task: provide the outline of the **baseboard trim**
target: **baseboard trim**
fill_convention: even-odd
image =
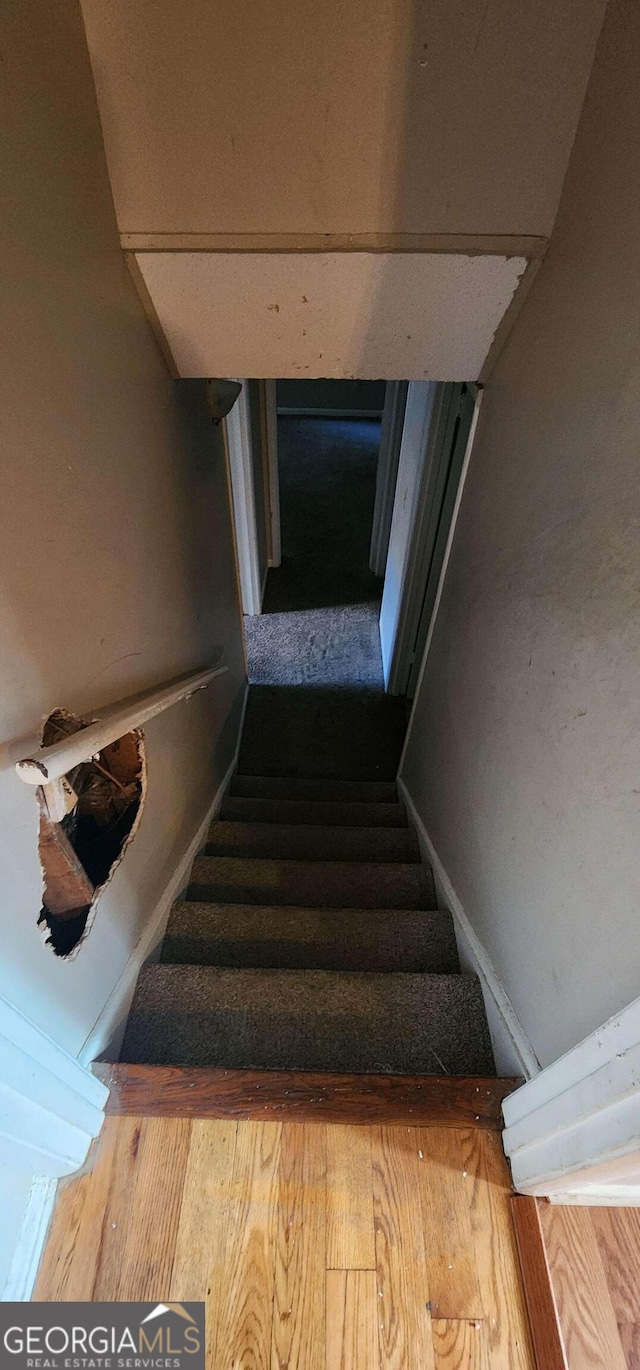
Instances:
[[[382,410],[352,409],[336,409],[313,407],[278,406],[276,415],[286,417],[301,417],[321,418],[333,420],[346,419],[368,419],[379,421],[382,417]]]
[[[119,1026],[125,1021],[141,967],[163,935],[172,905],[186,884],[193,861],[204,842],[210,823],[219,810],[236,767],[239,748],[239,741],[234,756],[213,798],[163,892],[160,897],[144,931],[132,953],[122,974],[111,993],[78,1056],[80,1064],[90,1066],[107,1048],[114,1038]],[[248,695],[248,686],[245,692],[239,732],[241,736]]]
[[[28,1302],[31,1298],[51,1218],[57,1191],[57,1179],[35,1177],[25,1209],[6,1284],[2,1293],[2,1302]]]
[[[215,1068],[96,1063],[92,1070],[110,1090],[106,1113],[118,1115],[168,1116],[262,1121],[271,1118],[302,1122],[468,1127],[500,1131],[503,1099],[519,1085],[518,1079],[489,1077],[357,1075],[299,1071],[219,1069]]]
[[[397,781],[399,793],[405,804],[411,821],[416,829],[420,845],[427,860],[431,865],[445,896],[447,907],[453,918],[457,933],[461,935],[474,968],[481,982],[485,996],[489,998],[521,1071],[526,1080],[530,1080],[540,1072],[541,1066],[488,953],[478,937],[437,852],[402,776]]]

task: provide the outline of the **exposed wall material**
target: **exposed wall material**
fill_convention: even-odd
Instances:
[[[3,261],[2,334],[9,340],[0,363],[3,486],[0,513],[0,582],[4,590],[0,632],[0,866],[2,870],[0,991],[73,1055],[78,1052],[119,978],[234,755],[244,674],[222,439],[207,410],[203,381],[172,382],[154,341],[120,250],[81,15],[73,0],[40,0],[33,6],[6,0],[0,22],[3,61],[2,108]],[[35,923],[42,893],[36,792],[19,781],[12,768],[53,708],[63,703],[79,717],[221,657],[230,670],[207,690],[150,721],[145,729],[148,772],[146,800],[136,837],[100,900],[91,934],[71,961],[53,957]]]
[[[42,907],[37,921],[48,929],[47,943],[58,955],[68,955],[77,948],[90,929],[90,915],[94,915],[99,897],[123,857],[141,818],[146,782],[146,761],[143,732],[137,729],[125,734],[76,766],[59,781],[38,787],[40,810],[39,852],[43,875]],[[43,732],[42,745],[46,747],[85,729],[86,723],[58,708],[47,719]],[[62,799],[57,811],[52,811],[51,792]]]
[[[256,377],[471,380],[478,377],[496,331],[527,264],[525,257],[499,255],[330,253],[254,253],[161,252],[138,254],[138,264],[181,376],[223,375]]]
[[[418,699],[403,776],[457,894],[489,954],[541,1062],[547,1064],[640,994],[640,846],[638,839],[640,700],[640,562],[638,556],[640,381],[638,306],[640,298],[640,109],[636,86],[640,55],[640,10],[628,0],[611,0],[548,254],[487,387],[430,655]]]
[[[321,4],[247,0],[191,0],[83,0],[120,229],[124,231],[271,233],[549,233],[553,223],[604,7],[604,0],[488,0],[470,5],[467,0],[348,0],[326,0]]]

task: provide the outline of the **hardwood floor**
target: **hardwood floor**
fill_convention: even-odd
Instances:
[[[533,1335],[541,1364],[547,1370],[640,1370],[640,1209],[564,1207],[517,1197],[514,1206]]]
[[[383,1126],[154,1117],[108,1116],[88,1172],[62,1185],[34,1297],[43,1300],[207,1300],[208,1365],[213,1370],[444,1370],[534,1370],[510,1208],[510,1183],[498,1133],[479,1128]]]

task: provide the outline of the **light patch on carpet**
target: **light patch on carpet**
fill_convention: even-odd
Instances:
[[[250,684],[265,685],[345,688],[383,691],[383,679],[377,603],[367,603],[245,617],[245,624]]]

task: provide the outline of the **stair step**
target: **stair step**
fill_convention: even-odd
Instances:
[[[322,826],[232,822],[217,820],[210,825],[204,853],[209,856],[269,857],[298,860],[366,862],[420,862],[420,853],[415,832],[408,828],[353,828]]]
[[[504,1099],[523,1083],[520,1077],[393,1075],[210,1068],[101,1062],[92,1064],[92,1073],[110,1089],[104,1112],[110,1115],[213,1119],[290,1121],[368,1125],[470,1128],[502,1132],[502,1106]]]
[[[395,781],[372,781],[292,778],[288,777],[265,777],[235,773],[232,779],[229,792],[233,796],[272,799],[291,799],[333,802],[393,803],[397,801],[397,789]]]
[[[149,964],[140,972],[120,1059],[137,1063],[237,1068],[316,1070],[371,1073],[494,1075],[495,1071],[480,985],[474,976],[249,969],[222,969],[209,966]]]
[[[161,962],[239,967],[348,971],[457,973],[460,968],[453,924],[450,913],[412,910],[356,908],[321,909],[302,907],[223,904],[182,901],[172,909],[162,949]]]
[[[340,908],[375,908],[436,909],[436,903],[432,872],[428,866],[417,863],[402,863],[331,861],[304,861],[255,858],[198,856],[194,862],[187,898],[201,902]]]
[[[228,795],[221,806],[220,819],[228,821],[357,827],[377,827],[406,828],[407,820],[404,805],[399,802],[326,801],[315,800],[254,798]]]

